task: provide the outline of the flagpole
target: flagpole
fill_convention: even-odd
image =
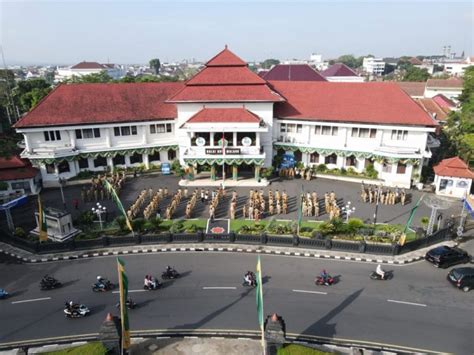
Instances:
[[[222,179],[223,179],[222,183],[222,187],[224,190],[225,178],[225,136],[224,131],[223,129],[222,136],[222,150],[223,156],[222,173]]]
[[[266,355],[265,339],[264,334],[264,322],[263,318],[264,313],[263,304],[263,290],[262,273],[262,269],[261,264],[260,255],[258,255],[257,260],[257,268],[256,268],[258,280],[257,281],[257,311],[261,333],[261,342],[263,353],[263,355]]]
[[[121,330],[121,354],[123,355],[124,353],[124,338],[125,340],[124,333],[124,316],[123,309],[124,305],[123,298],[123,283],[122,276],[119,261],[117,257],[117,268],[119,284],[119,294],[120,302],[119,300],[120,305],[121,325],[122,329]]]

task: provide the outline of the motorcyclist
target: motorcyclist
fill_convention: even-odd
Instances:
[[[174,272],[174,269],[170,266],[168,265],[165,270],[165,271],[168,276],[172,276]]]
[[[47,274],[43,277],[43,281],[46,283],[53,283],[55,281],[54,277],[50,276]]]
[[[96,283],[98,287],[103,288],[107,287],[106,286],[106,279],[99,275],[98,277],[97,275],[97,283]]]
[[[330,276],[329,275],[325,269],[323,269],[320,274],[320,276],[323,282],[326,283],[327,283]]]
[[[156,280],[153,276],[149,275],[148,278],[148,283],[149,287],[154,288],[152,289],[156,288],[157,284]]]
[[[376,270],[376,274],[380,275],[382,279],[385,278],[385,272],[382,268],[380,264],[378,264]]]
[[[251,286],[252,284],[252,278],[250,270],[249,272],[248,270],[244,277],[244,279],[247,285]]]
[[[149,275],[146,275],[144,279],[144,285],[146,288],[150,288],[150,284]]]

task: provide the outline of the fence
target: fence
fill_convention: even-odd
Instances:
[[[171,243],[219,243],[242,244],[296,247],[315,249],[321,249],[372,254],[396,255],[405,253],[429,246],[452,238],[454,234],[451,228],[444,228],[429,236],[414,240],[403,245],[359,242],[326,239],[306,238],[295,236],[279,236],[263,234],[259,235],[246,235],[236,234],[232,232],[228,234],[207,234],[202,232],[192,233],[166,233],[153,235],[121,236],[104,236],[99,238],[87,240],[72,240],[64,243],[50,242],[41,243],[15,237],[0,230],[0,241],[4,242],[33,253],[40,254],[67,252],[78,250],[89,250],[109,247],[133,245],[151,245]]]

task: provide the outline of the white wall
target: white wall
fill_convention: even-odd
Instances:
[[[454,197],[460,198],[464,198],[465,194],[469,194],[471,187],[472,183],[472,179],[453,177],[441,176],[435,175],[434,183],[436,188],[435,192],[439,195],[449,196]],[[440,191],[440,186],[441,180],[447,180],[451,182],[444,190]]]

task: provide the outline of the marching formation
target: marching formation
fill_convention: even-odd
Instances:
[[[249,194],[249,198],[246,204],[242,208],[242,215],[244,219],[252,219],[258,221],[267,215],[282,214],[288,214],[288,196],[285,190],[281,195],[278,189],[274,195],[272,190],[269,190],[268,195],[268,208],[265,200],[264,191],[262,190],[258,191],[250,190]]]
[[[82,203],[91,202],[96,202],[111,198],[109,192],[105,189],[104,185],[104,181],[107,180],[113,187],[117,194],[119,194],[124,184],[126,177],[125,172],[117,172],[109,177],[105,175],[99,175],[91,179],[91,184],[90,188],[82,187],[81,192],[81,199]]]
[[[397,186],[393,189],[385,187],[380,187],[373,185],[365,185],[362,181],[361,190],[361,197],[362,201],[368,203],[377,203],[377,201],[382,204],[389,205],[394,205],[398,203],[405,205],[407,196],[405,189],[399,189]]]

